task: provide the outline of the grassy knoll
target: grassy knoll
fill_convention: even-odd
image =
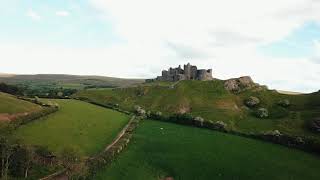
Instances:
[[[47,146],[51,150],[55,152],[60,152],[65,148],[73,148],[79,150],[81,155],[92,155],[102,150],[106,144],[110,143],[112,140],[128,121],[129,117],[121,113],[83,102],[74,100],[50,100],[60,104],[60,109],[59,111],[44,118],[20,127],[14,132],[14,136],[21,139],[28,144]]]
[[[18,99],[15,97],[11,95],[5,93],[1,93],[0,91],[0,113],[6,113],[11,114],[28,112],[37,111],[41,109],[41,107],[35,104],[25,101]]]
[[[138,128],[131,142],[128,147],[110,167],[101,170],[93,179],[99,179],[118,180],[125,179],[138,180],[142,179],[155,180],[161,179],[168,176],[175,179],[192,180],[197,179],[201,180],[214,179],[262,179],[287,180],[285,179],[298,180],[305,179],[312,180],[316,180],[320,178],[318,171],[320,164],[320,158],[316,156],[297,150],[291,149],[281,146],[264,142],[202,129],[155,121],[145,120]]]
[[[285,133],[304,136],[305,135],[316,137],[320,139],[320,136],[309,131],[306,125],[310,119],[320,115],[320,94],[315,93],[313,94],[289,95],[281,94],[275,91],[269,90],[256,91],[254,90],[249,90],[236,94],[229,92],[224,89],[224,82],[219,80],[213,81],[182,81],[173,88],[170,88],[170,83],[153,83],[148,84],[137,87],[111,89],[105,90],[90,90],[78,92],[74,97],[86,98],[96,102],[107,104],[119,104],[121,108],[128,110],[133,110],[134,105],[142,106],[145,110],[160,111],[164,114],[181,113],[188,112],[195,116],[201,116],[207,120],[218,121],[223,121],[228,124],[228,128],[238,131],[245,132],[259,132],[273,130],[279,130]],[[245,107],[244,100],[251,96],[256,96],[261,100],[261,104],[255,108],[251,109]],[[261,119],[254,116],[254,111],[261,107],[268,108],[270,117],[266,119]],[[285,108],[278,105],[279,100],[288,99],[292,105]]]

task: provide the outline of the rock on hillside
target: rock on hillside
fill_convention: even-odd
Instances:
[[[249,98],[245,100],[245,105],[249,107],[253,107],[257,106],[260,102],[259,98],[252,96],[250,97]]]
[[[310,122],[310,126],[309,124],[311,130],[315,131],[316,132],[320,132],[320,117],[316,118]]]
[[[226,80],[224,84],[224,87],[228,90],[233,92],[238,93],[246,89],[251,88],[256,86],[256,85],[253,81],[250,76],[245,76],[238,78],[234,78]]]

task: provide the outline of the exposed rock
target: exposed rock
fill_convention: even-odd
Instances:
[[[269,115],[268,110],[265,108],[259,108],[256,112],[256,116],[260,118],[267,118]]]
[[[314,119],[310,122],[309,127],[312,131],[320,133],[320,117]]]
[[[195,117],[194,120],[196,124],[197,125],[202,127],[204,124],[204,119],[203,118],[198,116],[199,117]]]
[[[146,111],[142,108],[141,107],[136,105],[135,107],[134,107],[137,114],[141,116],[145,116],[146,115]]]
[[[252,96],[250,97],[249,98],[245,100],[245,105],[249,107],[253,107],[257,106],[260,102],[259,98]]]
[[[289,107],[290,105],[290,101],[287,99],[282,99],[284,100],[280,100],[278,103],[278,105],[279,105],[283,107]]]
[[[248,89],[256,86],[256,85],[253,81],[250,76],[242,76],[244,77],[237,78],[233,78],[225,81],[224,85],[225,89],[226,89],[235,93],[238,93],[246,89]]]
[[[272,131],[268,131],[262,134],[266,135],[269,135],[278,137],[282,135],[282,133],[278,130],[274,130]]]
[[[218,121],[214,123],[214,126],[218,129],[226,129],[227,125],[227,124],[221,121]]]

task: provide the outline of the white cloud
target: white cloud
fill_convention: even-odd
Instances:
[[[0,44],[1,54],[0,59],[9,59],[5,63],[1,62],[0,71],[9,72],[36,73],[62,73],[85,74],[99,74],[123,77],[137,77],[150,78],[160,74],[163,68],[189,62],[197,65],[201,68],[213,68],[215,77],[224,79],[244,75],[251,75],[258,83],[265,84],[272,88],[287,90],[311,92],[320,89],[320,63],[315,63],[307,58],[293,59],[264,57],[256,50],[258,46],[275,41],[280,40],[307,22],[312,21],[320,22],[320,2],[315,0],[226,0],[137,0],[133,1],[121,0],[90,0],[92,6],[101,12],[108,21],[114,23],[112,27],[125,43],[112,45],[105,48],[86,49],[76,48],[48,47],[41,45],[14,45]],[[65,15],[70,14],[62,11],[56,14]]]
[[[26,15],[34,20],[38,21],[39,20],[41,19],[41,16],[36,12],[31,9],[29,10],[28,10]]]
[[[58,16],[65,17],[70,15],[71,14],[67,11],[57,11],[55,14]]]
[[[257,46],[282,39],[307,22],[312,21],[320,22],[320,2],[313,0],[240,0],[164,0],[160,1],[144,0],[127,1],[123,0],[90,0],[93,6],[105,13],[106,18],[115,22],[118,34],[125,38],[129,45],[133,42],[142,46],[144,50],[140,55],[151,50],[165,54],[154,54],[152,59],[139,58],[134,60],[155,66],[159,66],[156,61],[159,57],[166,57],[171,60],[169,65],[176,65],[182,62],[190,61],[203,67],[213,67],[216,77],[223,78],[228,78],[243,75],[250,75],[260,83],[267,83],[270,87],[291,90],[298,90],[309,91],[320,89],[320,76],[319,72],[320,66],[309,61],[307,57],[303,59],[290,59],[265,57],[257,52]],[[274,82],[279,80],[290,83],[284,84]],[[154,50],[161,47],[161,51]]]

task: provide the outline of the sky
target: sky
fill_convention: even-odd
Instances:
[[[252,77],[255,82],[266,85],[272,89],[305,92],[312,92],[320,89],[320,0],[198,0],[53,0],[0,0],[0,72],[4,73],[27,74],[60,74],[99,75],[128,78],[152,78],[161,74],[161,70],[185,64],[189,62],[201,68],[212,68],[214,77],[224,79],[248,75]]]

